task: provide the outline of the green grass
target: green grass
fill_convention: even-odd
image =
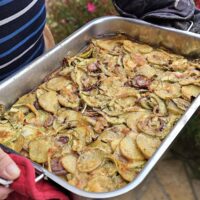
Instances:
[[[93,19],[103,16],[110,15],[116,15],[116,13],[111,0],[57,0],[59,1],[50,0],[48,3],[48,11],[47,20],[49,25],[51,29],[56,42],[59,42],[76,30],[85,24]],[[87,6],[88,3],[92,3],[95,7],[95,10],[92,12],[88,11]]]

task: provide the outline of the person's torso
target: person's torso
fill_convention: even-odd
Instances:
[[[6,77],[20,68],[21,68],[43,53],[44,49],[44,41],[42,33],[46,22],[46,18],[45,1],[43,0],[0,0],[0,80]]]

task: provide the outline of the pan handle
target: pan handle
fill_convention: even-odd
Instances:
[[[0,177],[0,185],[1,185],[7,188],[13,183],[13,181],[4,179]],[[35,179],[35,181],[36,183],[43,179],[45,176],[44,174],[42,174],[38,175]]]
[[[190,21],[191,24],[190,25],[186,31],[186,32],[190,32],[190,31],[192,28],[194,24],[193,21]]]
[[[41,167],[35,163],[31,162],[34,168],[37,175],[35,179],[35,181],[36,183],[45,178],[45,175],[43,169],[41,169]],[[0,148],[6,152],[6,153],[11,154],[15,154],[21,156],[20,154],[13,150],[7,147],[2,144],[0,144]],[[6,180],[0,177],[0,185],[3,185],[5,187],[9,187],[13,182],[14,181]]]

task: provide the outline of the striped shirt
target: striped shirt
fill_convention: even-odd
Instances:
[[[46,17],[45,0],[0,0],[0,81],[12,74],[26,65],[44,52],[44,44],[43,31],[46,21]]]

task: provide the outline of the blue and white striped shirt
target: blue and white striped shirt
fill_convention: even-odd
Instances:
[[[45,45],[44,44],[43,31],[46,21],[46,17],[45,0],[0,0],[0,81],[3,79],[26,65],[44,52]]]

